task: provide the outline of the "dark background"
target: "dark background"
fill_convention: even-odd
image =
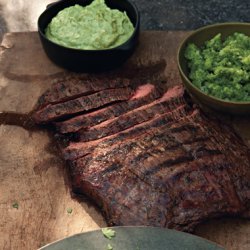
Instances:
[[[158,0],[154,1],[146,0],[132,0],[137,6],[141,14],[141,30],[188,30],[197,28],[209,24],[220,22],[238,21],[243,22],[250,22],[250,1],[248,0],[199,0]]]
[[[158,0],[154,1],[146,0],[131,0],[136,4],[141,14],[141,30],[191,30],[209,24],[220,22],[236,21],[245,22],[250,22],[250,0],[172,0]],[[2,0],[0,3],[0,40],[1,40],[3,33],[14,31],[9,29],[3,16],[4,7],[2,2],[7,0]],[[23,18],[20,22],[26,22],[26,17],[22,14]],[[13,17],[19,19],[14,14]],[[25,27],[21,31],[26,30]],[[43,5],[46,5],[45,1]]]

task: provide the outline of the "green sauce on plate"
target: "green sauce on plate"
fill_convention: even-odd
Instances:
[[[95,50],[106,49],[118,46],[127,41],[131,36],[134,30],[133,24],[131,22],[126,13],[115,9],[111,9],[105,4],[104,0],[95,0],[89,5],[84,7],[79,5],[75,5],[64,9],[55,16],[49,24],[45,31],[45,34],[48,39],[63,46],[71,48],[87,50]]]
[[[238,102],[245,101],[250,101],[250,38],[244,34],[240,33],[235,33],[227,37],[223,42],[220,34],[218,34],[210,40],[206,42],[200,49],[195,44],[189,43],[185,52],[185,57],[187,58],[190,71],[189,77],[192,81],[193,84],[204,92],[212,96],[229,101],[234,101]]]

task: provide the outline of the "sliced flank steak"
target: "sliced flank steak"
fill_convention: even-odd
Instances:
[[[182,86],[177,86],[166,89],[150,83],[132,86],[128,81],[118,83],[119,79],[107,82],[102,85],[100,79],[88,82],[83,75],[70,77],[53,85],[51,89],[41,97],[39,108],[34,112],[34,118],[37,123],[53,123],[60,134],[69,141],[69,145],[65,147],[61,146],[62,157],[69,163],[73,192],[89,196],[102,210],[109,225],[133,225],[166,227],[184,231],[192,231],[196,225],[205,220],[226,215],[250,217],[250,156],[248,148],[232,128],[209,116],[205,116],[187,97]]]

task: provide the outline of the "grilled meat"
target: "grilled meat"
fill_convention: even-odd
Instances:
[[[54,122],[56,129],[72,142],[66,147],[62,149],[62,155],[69,164],[73,191],[80,194],[85,194],[101,207],[109,225],[141,225],[166,227],[184,231],[192,231],[196,225],[207,219],[227,215],[249,216],[250,204],[250,162],[249,151],[247,147],[231,128],[203,114],[185,99],[183,86],[175,86],[165,91],[151,84],[131,87],[126,80],[123,85],[113,81],[107,88],[98,83],[78,83],[76,79],[70,83],[58,83],[41,98],[33,118],[39,123],[46,123],[62,118],[67,120]],[[66,135],[73,132],[74,137]],[[73,114],[75,118],[66,117]]]

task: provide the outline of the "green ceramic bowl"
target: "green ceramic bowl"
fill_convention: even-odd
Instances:
[[[115,231],[115,237],[109,240],[102,234],[101,230],[78,234],[63,239],[47,245],[38,250],[105,250],[109,249],[118,250],[184,250],[223,250],[224,248],[214,243],[202,238],[186,233],[173,230],[153,227],[114,227],[111,229]]]
[[[239,102],[225,101],[209,95],[203,92],[192,84],[191,80],[188,78],[189,72],[187,61],[184,56],[184,54],[187,44],[193,43],[200,47],[204,44],[204,42],[214,37],[216,34],[221,33],[222,35],[222,39],[224,39],[235,32],[243,33],[250,36],[250,23],[220,23],[222,24],[217,24],[206,26],[196,30],[186,37],[181,44],[179,48],[177,57],[178,67],[183,83],[188,91],[194,99],[198,101],[202,104],[209,107],[225,113],[245,115],[250,114],[250,102]]]

